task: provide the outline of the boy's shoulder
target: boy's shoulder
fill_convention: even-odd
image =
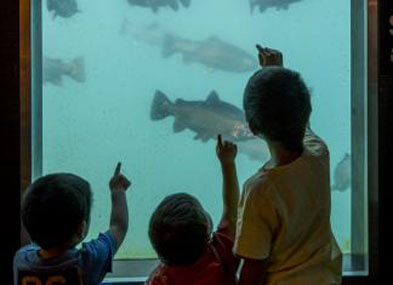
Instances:
[[[14,272],[17,276],[21,271],[40,272],[44,272],[57,271],[62,272],[71,268],[77,267],[79,272],[88,280],[87,284],[91,284],[90,281],[94,284],[102,281],[106,273],[112,271],[112,260],[116,251],[116,243],[111,233],[108,232],[103,234],[99,234],[98,238],[94,239],[82,244],[81,249],[71,248],[69,249],[60,256],[49,259],[42,259],[39,255],[39,247],[35,245],[31,245],[25,246],[18,250],[14,257]]]
[[[274,183],[275,178],[273,172],[268,170],[269,171],[267,171],[262,168],[257,171],[257,173],[252,176],[244,183],[243,190],[243,195],[245,195],[249,198],[256,198],[256,196],[267,195],[272,192],[275,187],[275,181]]]
[[[34,244],[30,244],[22,247],[15,253],[14,260],[14,266],[27,266],[35,262],[35,258],[33,257],[37,256],[39,248],[35,245]]]

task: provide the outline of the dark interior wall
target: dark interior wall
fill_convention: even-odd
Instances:
[[[0,89],[1,90],[0,105],[1,128],[0,137],[1,181],[0,192],[0,218],[2,222],[0,226],[0,273],[1,279],[0,283],[6,285],[13,284],[12,277],[12,259],[14,254],[20,243],[19,240],[20,224],[19,211],[20,198],[19,194],[20,184],[20,170],[19,139],[20,141],[19,122],[19,8],[18,1],[6,1],[1,5],[0,14]]]

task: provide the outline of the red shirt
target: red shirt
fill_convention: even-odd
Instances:
[[[240,260],[234,256],[232,252],[234,241],[225,232],[225,227],[220,227],[213,235],[204,253],[193,265],[187,266],[173,266],[169,267],[164,264],[160,263],[157,267],[151,274],[146,284],[149,285],[208,285],[236,285],[236,274]]]

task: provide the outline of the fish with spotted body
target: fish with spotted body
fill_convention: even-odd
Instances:
[[[226,139],[234,141],[243,141],[255,138],[248,127],[243,111],[233,105],[221,100],[216,92],[212,91],[205,101],[188,101],[181,99],[177,99],[174,103],[162,92],[157,90],[153,99],[150,116],[151,120],[162,120],[169,116],[174,116],[173,132],[178,133],[188,129],[195,133],[194,139],[206,142],[211,139],[215,139],[219,133]]]

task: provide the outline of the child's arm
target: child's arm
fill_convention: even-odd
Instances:
[[[220,134],[217,139],[217,155],[220,160],[223,178],[223,213],[221,221],[221,224],[228,224],[228,228],[229,234],[233,237],[235,236],[236,228],[237,216],[237,212],[239,196],[239,186],[236,169],[235,159],[237,152],[237,145],[227,141],[223,142]]]
[[[110,181],[109,185],[111,193],[112,206],[109,230],[113,236],[116,242],[116,251],[120,246],[124,239],[128,229],[128,209],[126,197],[125,193],[131,184],[129,180],[125,176],[120,173],[121,167],[120,161],[117,165],[114,175]]]
[[[243,259],[243,265],[241,269],[239,283],[237,284],[242,285],[260,285],[264,284],[265,279],[266,275],[266,262],[267,261],[263,260]]]

